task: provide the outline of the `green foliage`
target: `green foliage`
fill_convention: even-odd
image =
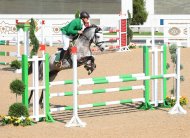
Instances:
[[[176,64],[177,60],[177,56],[174,52],[172,55],[171,53],[171,59],[172,63]]]
[[[176,99],[172,97],[168,97],[167,96],[166,101],[170,106],[174,106],[176,102]],[[183,106],[188,104],[188,100],[187,97],[182,96],[181,98],[180,96],[180,105]]]
[[[11,62],[10,66],[15,69],[20,69],[21,67],[21,62],[17,60],[15,60]]]
[[[143,32],[145,31],[138,33],[140,32],[133,32],[133,35],[144,36],[151,36],[151,32]],[[154,32],[155,36],[163,36],[163,32]]]
[[[12,104],[9,108],[8,115],[10,116],[19,117],[24,116],[25,117],[29,117],[29,113],[27,107],[21,103],[16,103]]]
[[[39,42],[35,34],[36,26],[35,22],[33,18],[31,18],[30,27],[30,38],[31,44],[33,47],[31,51],[30,56],[31,58],[33,55],[37,55],[37,54],[39,47]]]
[[[23,94],[23,93],[25,89],[25,87],[24,83],[20,80],[16,79],[17,80],[12,81],[10,85],[10,90],[14,93],[18,94],[19,95]]]
[[[129,27],[132,21],[131,15],[129,11],[128,10],[128,14],[127,25],[127,45],[129,45],[133,37],[133,32],[131,28]]]
[[[171,55],[174,54],[176,54],[177,45],[173,44],[169,47],[169,51]]]
[[[180,64],[180,70],[182,70],[184,68],[182,64]]]
[[[80,16],[80,11],[78,9],[75,14],[75,18],[79,18]]]
[[[144,23],[147,19],[148,14],[145,8],[145,1],[143,0],[133,0],[133,13],[132,24],[135,25],[139,25]]]
[[[137,47],[134,43],[130,43],[130,45],[128,45],[129,49],[135,49]]]
[[[170,68],[170,64],[168,63],[167,62],[166,69],[168,70]]]
[[[15,126],[20,126],[18,125],[25,126],[32,125],[33,123],[32,119],[29,117],[22,117],[24,116],[20,117],[8,116],[0,116],[1,119],[2,117],[1,122],[2,125],[13,124]]]
[[[185,79],[183,75],[180,76],[180,81],[185,81]]]

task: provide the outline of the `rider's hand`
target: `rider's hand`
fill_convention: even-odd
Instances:
[[[77,32],[79,33],[77,34],[82,34],[83,31],[81,30]]]

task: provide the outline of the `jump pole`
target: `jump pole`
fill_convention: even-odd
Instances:
[[[47,54],[45,54],[45,76],[44,74],[45,78],[45,93],[44,104],[45,112],[46,122],[55,122],[55,121],[51,115],[50,112],[50,100],[49,102],[50,98],[49,99],[50,95],[50,90],[49,75],[49,55]]]
[[[176,75],[176,103],[173,108],[169,111],[169,114],[186,114],[187,112],[188,111],[184,110],[180,104],[180,50],[179,46],[176,50],[177,60]]]
[[[27,55],[22,55],[22,80],[25,86],[24,93],[22,95],[22,104],[24,104],[27,108],[28,109],[29,108],[28,103],[28,59]]]
[[[86,123],[81,121],[79,117],[78,116],[78,108],[77,93],[77,86],[78,88],[77,79],[77,47],[72,47],[72,56],[73,60],[72,58],[73,62],[73,116],[69,122],[64,126],[69,127],[75,127],[73,126],[85,127],[86,125]]]
[[[150,91],[150,79],[146,80],[143,81],[145,89],[144,91],[144,95],[145,101],[139,108],[144,109],[148,109],[152,108],[152,106],[149,101],[150,99],[150,93],[149,95]],[[146,76],[150,76],[149,65],[150,65],[149,56],[149,48],[146,46],[144,46],[143,49],[143,71],[145,75]]]

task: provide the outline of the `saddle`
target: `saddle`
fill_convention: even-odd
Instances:
[[[62,52],[63,48],[57,48],[58,51],[55,55],[55,62],[57,67],[60,68],[70,68],[72,66],[71,53],[71,45],[66,52],[65,52],[63,56],[63,59],[60,63],[60,58],[61,50]]]

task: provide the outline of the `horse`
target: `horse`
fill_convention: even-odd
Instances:
[[[87,71],[89,76],[94,70],[96,69],[95,59],[92,54],[91,47],[92,43],[99,48],[99,50],[103,52],[105,48],[104,42],[103,39],[102,29],[99,27],[95,25],[91,25],[91,26],[85,28],[82,34],[79,35],[75,41],[75,45],[77,46],[77,65],[78,67],[84,65],[84,67]],[[71,47],[72,46],[70,46],[63,56],[64,57],[61,61],[60,64],[56,62],[56,56],[61,53],[61,50],[63,50],[59,48],[57,53],[54,54],[50,56],[49,61],[49,76],[50,80],[48,81],[52,82],[55,78],[57,76],[58,72],[62,70],[71,69],[73,64],[72,62]],[[42,62],[40,63],[39,64],[39,79],[42,80],[43,78],[43,66]],[[43,93],[42,91],[39,103],[41,104],[42,102],[43,97]],[[33,91],[31,91],[29,98],[29,102],[30,104],[30,100],[33,94]]]

